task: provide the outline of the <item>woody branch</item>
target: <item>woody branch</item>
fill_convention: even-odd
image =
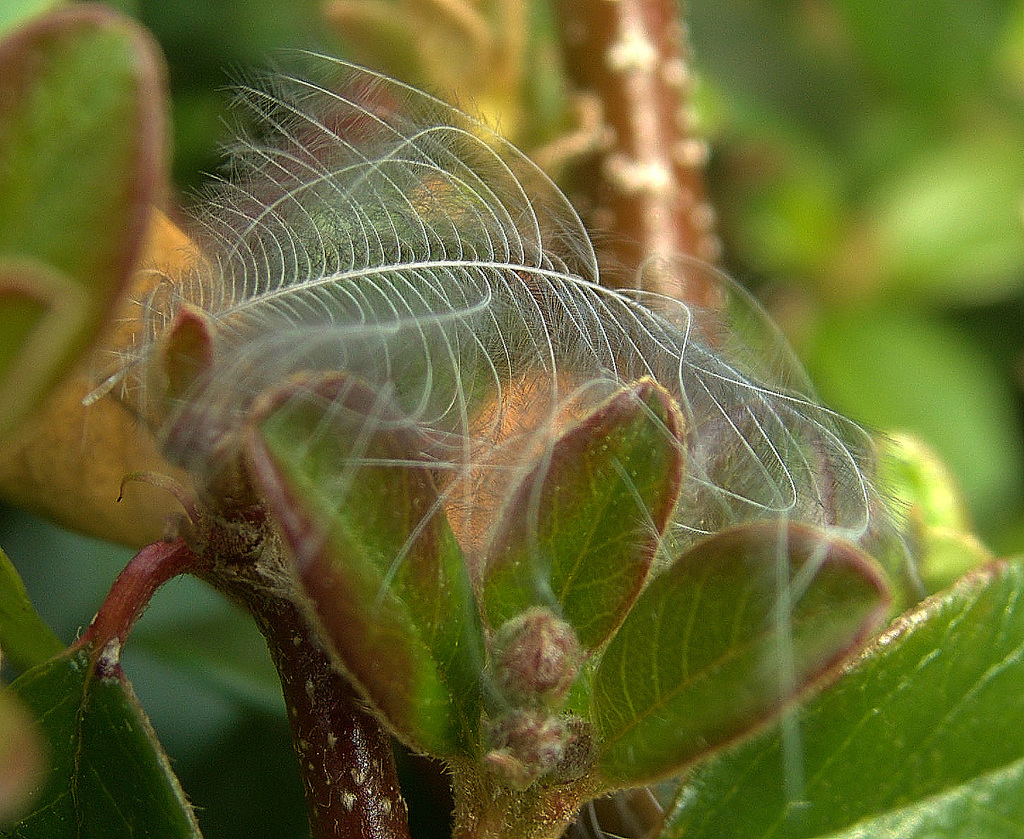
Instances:
[[[558,0],[562,46],[570,79],[580,94],[600,103],[601,125],[596,177],[585,179],[591,224],[595,231],[609,231],[615,238],[601,255],[603,263],[635,272],[648,258],[690,256],[713,263],[721,248],[714,231],[714,213],[708,201],[703,177],[709,147],[693,133],[693,116],[689,101],[693,88],[684,24],[675,0]],[[700,276],[651,272],[647,277],[648,287],[698,306],[715,306],[715,291]]]

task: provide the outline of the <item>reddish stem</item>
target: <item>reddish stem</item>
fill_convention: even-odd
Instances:
[[[692,134],[692,117],[686,101],[693,87],[683,24],[675,0],[558,0],[563,49],[570,79],[582,93],[600,102],[603,121],[600,134],[608,139],[599,154],[598,177],[588,179],[589,202],[593,207],[592,225],[611,232],[615,238],[601,262],[635,271],[650,257],[692,256],[707,262],[718,258],[719,244],[714,232],[714,212],[707,202],[703,174],[708,146]],[[647,287],[702,307],[714,307],[718,301],[715,288],[701,271],[689,277],[677,271],[653,272],[644,277]]]
[[[216,548],[198,555],[180,538],[173,541],[155,543],[141,549],[118,576],[91,625],[75,647],[92,647],[93,665],[100,677],[119,675],[121,649],[130,632],[157,589],[168,580],[183,573],[193,573],[242,603],[249,610],[266,638],[280,677],[305,787],[312,839],[409,839],[406,805],[401,797],[390,737],[349,683],[337,670],[298,607],[289,597],[257,582],[258,576],[245,573],[248,566],[227,541],[212,540]]]
[[[169,542],[157,542],[142,548],[119,574],[105,600],[86,632],[75,647],[94,646],[93,661],[99,668],[119,668],[120,649],[135,623],[146,607],[157,589],[170,579],[194,569],[199,558],[179,539]]]
[[[300,611],[290,600],[276,599],[263,602],[254,614],[266,638],[279,674],[304,784],[313,839],[409,839],[407,810],[400,793],[390,737],[346,679],[334,668],[328,655]]]

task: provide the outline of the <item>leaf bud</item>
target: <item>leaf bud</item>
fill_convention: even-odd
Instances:
[[[484,761],[490,770],[507,785],[517,789],[525,789],[559,765],[564,756],[568,732],[564,719],[538,710],[516,710],[494,721],[489,726],[488,739],[492,748],[484,757]]]
[[[517,708],[539,708],[559,706],[578,675],[582,656],[579,642],[573,627],[544,607],[534,607],[501,625],[494,642],[492,665],[495,688],[510,705]]]

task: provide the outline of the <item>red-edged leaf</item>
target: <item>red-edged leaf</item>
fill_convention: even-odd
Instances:
[[[535,606],[546,606],[572,624],[584,649],[596,649],[614,632],[642,588],[678,494],[683,472],[682,419],[670,396],[651,380],[645,380],[619,392],[555,441],[549,455],[527,476],[504,511],[505,528],[490,546],[483,588],[485,616],[495,628]]]
[[[400,737],[415,747],[439,756],[462,753],[475,741],[479,720],[479,674],[483,665],[482,638],[464,559],[440,507],[430,469],[416,462],[416,432],[385,415],[375,396],[366,386],[340,375],[282,386],[260,413],[248,448],[251,471],[295,558],[295,568],[341,664]]]
[[[35,19],[0,41],[0,259],[4,266],[0,285],[0,326],[13,328],[15,335],[0,335],[5,343],[20,337],[17,355],[7,362],[7,377],[0,381],[0,430],[8,429],[34,405],[96,335],[125,286],[141,248],[152,205],[163,180],[163,72],[157,47],[142,27],[99,4],[73,5]],[[17,291],[43,304],[46,312],[31,329],[20,328],[11,320],[25,324],[23,300],[13,293]]]
[[[699,543],[649,584],[601,658],[592,685],[592,712],[600,740],[599,770],[612,785],[631,786],[678,772],[693,761],[738,739],[778,714],[786,704],[826,679],[885,617],[889,596],[881,569],[857,548],[803,524],[765,522],[726,530]]]

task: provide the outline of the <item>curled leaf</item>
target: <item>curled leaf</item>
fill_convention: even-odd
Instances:
[[[164,90],[161,57],[150,36],[135,23],[96,3],[64,7],[9,34],[0,45],[0,263],[22,267],[13,287],[22,289],[20,299],[39,300],[38,316],[17,324],[7,319],[8,377],[0,382],[3,407],[11,423],[34,407],[37,419],[0,448],[0,489],[6,499],[87,533],[130,544],[143,544],[160,537],[174,501],[154,491],[131,491],[120,506],[116,502],[123,476],[138,470],[169,471],[129,410],[107,398],[85,412],[80,401],[93,387],[90,370],[70,369],[90,342],[94,342],[119,302],[146,241],[150,250],[171,248],[164,218],[151,225],[152,206],[163,186]],[[107,338],[113,351],[132,341],[129,331]]]
[[[25,386],[1,393],[5,412],[19,406],[18,417],[34,404],[98,333],[139,255],[154,195],[162,182],[162,69],[156,48],[143,29],[103,7],[86,5],[63,9],[37,19],[0,41],[0,229],[0,260],[33,260],[36,267],[22,275],[22,289],[35,289],[37,298],[54,300],[50,307],[59,317],[60,329],[45,324],[33,352],[18,363],[34,366],[16,381],[36,385],[25,394]],[[59,277],[64,288],[56,295],[52,287]]]

